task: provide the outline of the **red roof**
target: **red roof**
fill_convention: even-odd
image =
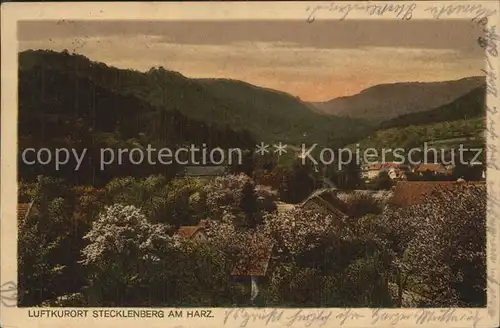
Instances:
[[[200,220],[197,226],[182,226],[178,229],[177,233],[182,236],[187,238],[191,238],[193,236],[199,231],[204,231],[208,223],[208,220]]]
[[[202,232],[204,229],[204,227],[200,226],[182,226],[178,229],[177,233],[181,236],[186,238],[190,238],[194,236],[197,232],[201,230]]]
[[[402,165],[398,163],[382,163],[382,167],[380,168],[387,169],[394,168],[398,168]]]
[[[377,170],[377,171],[381,169],[382,165],[381,163],[376,163],[378,164],[373,164],[366,167],[366,170]]]
[[[427,163],[425,164],[421,164],[417,167],[415,171],[417,172],[421,172],[422,173],[427,171],[440,173],[444,173],[447,171],[445,167],[441,164]]]

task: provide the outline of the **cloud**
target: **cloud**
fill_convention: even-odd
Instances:
[[[95,21],[25,21],[18,25],[18,37],[20,41],[39,40],[46,38],[96,36],[103,37],[112,36],[127,37],[139,35],[149,35],[160,36],[165,43],[220,45],[233,44],[239,42],[275,42],[294,43],[301,46],[334,49],[372,46],[377,47],[421,48],[438,49],[453,49],[476,54],[481,51],[475,42],[482,31],[469,21],[465,20],[413,20],[409,21],[389,20],[352,20],[342,21],[334,20],[318,21],[310,25],[301,20],[278,20],[204,21],[157,21],[135,20]]]

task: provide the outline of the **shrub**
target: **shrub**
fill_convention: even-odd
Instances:
[[[151,282],[151,276],[154,272],[160,280],[164,272],[155,267],[164,257],[166,252],[173,247],[173,239],[166,234],[166,226],[159,224],[153,224],[149,222],[139,209],[131,205],[126,206],[118,204],[106,208],[97,221],[93,221],[91,230],[84,237],[89,243],[82,251],[83,258],[82,263],[89,271],[88,284],[86,291],[90,304],[126,306],[132,306],[138,304],[144,304],[144,286]]]
[[[486,301],[486,197],[486,186],[476,186],[463,183],[452,189],[438,190],[427,196],[423,203],[399,210],[387,210],[383,217],[388,248],[392,250],[394,268],[396,277],[402,281],[408,280],[412,283],[401,287],[422,295],[426,300],[420,305],[438,307],[458,306],[463,307],[471,306],[476,307],[484,306]]]

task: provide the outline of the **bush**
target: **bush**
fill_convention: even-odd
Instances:
[[[322,289],[322,277],[318,274],[316,270],[309,268],[301,268],[291,263],[277,266],[270,276],[270,281],[266,292],[267,306],[288,306],[301,307],[316,306],[324,301],[321,297]]]
[[[486,305],[486,187],[463,184],[458,190],[442,190],[428,197],[426,203],[415,208],[413,220],[418,220],[419,227],[408,247],[409,264],[418,274],[418,280],[423,286],[423,292],[431,299],[425,305],[438,307],[442,306],[481,307]]]
[[[39,176],[36,182],[30,185],[25,185],[21,191],[25,197],[24,201],[33,201],[33,207],[29,216],[24,220],[18,220],[18,278],[20,301],[18,306],[32,306],[54,297],[78,291],[84,283],[84,273],[81,267],[77,262],[81,245],[81,237],[86,228],[85,221],[75,220],[73,214],[77,197],[72,189],[65,185],[65,181]]]
[[[454,189],[441,189],[427,196],[423,203],[399,210],[388,210],[383,217],[384,225],[386,229],[385,238],[393,254],[393,264],[396,278],[400,277],[400,281],[410,281],[412,284],[403,284],[402,289],[418,293],[426,300],[419,305],[437,307],[480,307],[486,305],[486,186],[470,185],[465,183]]]
[[[220,250],[212,246],[189,241],[176,236],[168,236],[168,226],[150,223],[138,208],[116,204],[107,208],[93,224],[91,231],[84,238],[90,242],[82,251],[83,259],[82,264],[89,270],[88,285],[84,292],[89,306],[227,306],[233,303],[233,290],[229,283],[231,264]]]

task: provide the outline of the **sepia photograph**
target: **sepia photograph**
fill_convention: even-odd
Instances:
[[[488,308],[489,296],[487,221],[494,189],[489,183],[499,170],[495,154],[498,137],[491,118],[497,107],[489,104],[497,95],[496,83],[498,34],[488,21],[498,10],[456,9],[468,17],[432,19],[445,14],[436,7],[421,8],[429,17],[411,20],[415,5],[325,3],[304,7],[302,18],[278,19],[267,18],[209,19],[165,19],[25,19],[16,21],[16,107],[6,108],[2,94],[2,138],[7,124],[14,126],[16,155],[2,146],[2,160],[14,156],[16,186],[2,187],[2,208],[7,194],[17,205],[15,242],[17,275],[9,286],[2,277],[2,304],[5,286],[17,290],[15,306],[27,309],[29,318],[91,317],[85,308],[103,308],[92,317],[186,317],[186,312],[163,312],[161,308],[189,308],[188,317],[214,318],[213,308],[251,309],[407,308]],[[355,18],[355,12],[377,16],[386,15],[392,19]],[[4,111],[17,111],[17,121],[5,122]],[[327,322],[327,312],[317,312],[315,325]],[[448,312],[446,324],[465,319]],[[286,322],[296,324],[303,319],[299,311]],[[239,314],[229,309],[223,322]],[[4,86],[4,63],[2,59],[2,93]],[[123,313],[111,308],[131,308]]]

